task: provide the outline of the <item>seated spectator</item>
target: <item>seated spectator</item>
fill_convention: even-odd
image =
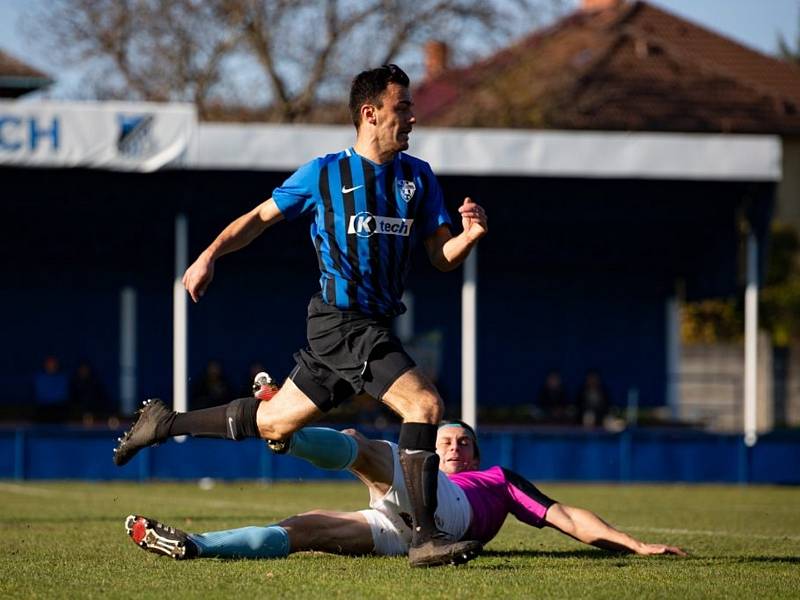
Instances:
[[[51,354],[44,359],[42,370],[34,376],[34,417],[37,421],[51,423],[66,421],[68,413],[69,385],[68,376],[61,371],[59,359]]]
[[[572,424],[576,422],[577,412],[574,405],[570,402],[562,381],[561,375],[558,370],[551,370],[547,375],[544,383],[538,394],[537,401],[538,406],[541,411],[543,419],[547,422],[561,424]]]
[[[233,400],[233,392],[223,371],[221,363],[216,360],[210,360],[200,378],[194,381],[191,390],[191,409],[195,410],[219,405]]]
[[[602,426],[609,410],[610,403],[610,397],[608,392],[602,381],[598,371],[594,370],[587,371],[585,380],[576,397],[576,402],[581,418],[581,423],[586,427],[598,427]]]
[[[91,364],[87,361],[82,361],[79,365],[70,381],[69,396],[69,403],[72,414],[78,417],[85,425],[90,426],[100,420],[105,420],[110,416],[111,412],[105,387],[95,374]]]

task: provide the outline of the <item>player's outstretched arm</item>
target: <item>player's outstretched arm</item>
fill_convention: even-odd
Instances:
[[[604,549],[618,551],[626,551],[643,555],[669,554],[681,556],[686,556],[685,552],[677,547],[658,544],[646,544],[615,528],[590,511],[557,503],[549,508],[545,518],[546,524],[582,542]]]
[[[241,216],[229,224],[187,270],[182,279],[182,283],[194,302],[198,302],[212,281],[214,273],[214,264],[217,258],[246,246],[262,233],[266,228],[282,219],[282,215],[274,200],[270,198],[249,212]]]
[[[465,198],[464,203],[458,208],[462,219],[463,232],[457,236],[453,237],[448,227],[442,226],[426,239],[424,243],[431,263],[440,271],[450,271],[459,266],[467,257],[472,248],[488,231],[488,221],[484,209],[470,198]]]

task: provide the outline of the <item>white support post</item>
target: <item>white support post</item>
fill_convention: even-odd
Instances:
[[[395,332],[403,344],[409,342],[413,337],[415,332],[414,319],[414,294],[408,290],[403,293],[402,302],[406,307],[407,311],[395,319]]]
[[[461,419],[473,427],[477,427],[477,413],[476,409],[477,397],[477,248],[473,248],[470,254],[464,263],[463,270],[462,299],[462,376],[461,380],[462,402]]]
[[[754,446],[757,440],[757,355],[758,333],[758,243],[754,231],[749,231],[747,241],[747,284],[745,294],[745,362],[744,385],[744,440],[746,445],[750,447]]]
[[[120,339],[119,362],[119,391],[121,414],[130,415],[136,411],[136,385],[137,369],[136,358],[137,336],[136,332],[137,326],[137,309],[136,305],[137,297],[135,288],[127,286],[122,289],[120,295]]]
[[[188,409],[187,385],[187,295],[182,283],[182,277],[188,265],[188,223],[185,215],[179,213],[175,220],[175,277],[173,287],[173,409],[179,412],[184,412]]]

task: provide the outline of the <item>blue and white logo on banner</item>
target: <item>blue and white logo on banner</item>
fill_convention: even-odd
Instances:
[[[117,114],[119,129],[117,141],[117,148],[120,154],[131,157],[142,157],[155,152],[157,148],[152,133],[152,128],[155,117],[151,114],[140,114],[136,115],[124,114]]]

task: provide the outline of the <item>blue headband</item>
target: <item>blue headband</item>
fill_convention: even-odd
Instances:
[[[474,431],[470,426],[465,423],[457,422],[446,422],[441,424],[438,429],[441,429],[447,427],[457,427],[463,429],[476,444],[477,446],[477,439],[476,435]]]

